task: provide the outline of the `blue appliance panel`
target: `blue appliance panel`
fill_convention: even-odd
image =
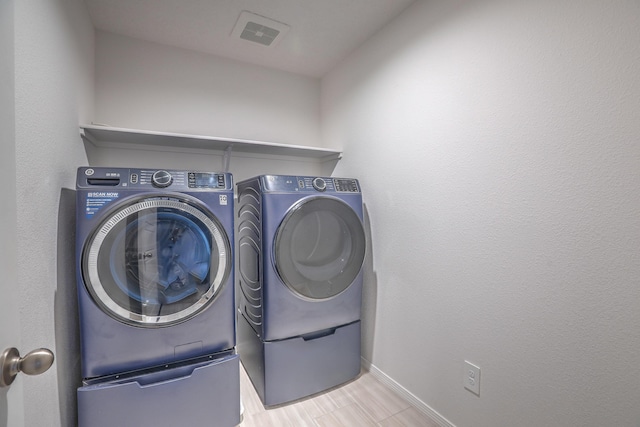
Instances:
[[[239,338],[238,350],[241,355],[243,365],[257,392],[265,406],[272,406],[288,402],[320,392],[344,383],[357,377],[361,370],[360,321],[305,336],[300,336],[282,340],[267,342],[261,340],[244,317],[239,314],[238,321]]]
[[[146,368],[214,353],[235,347],[235,326],[233,252],[234,221],[233,214],[233,185],[231,174],[217,173],[116,168],[79,168],[77,180],[77,274],[81,340],[82,378],[92,378]]]
[[[362,284],[362,267],[366,249],[363,221],[362,198],[358,181],[354,179],[267,175],[238,183],[239,202],[240,282],[240,308],[262,339],[268,341],[287,338],[353,322],[360,319]]]
[[[199,360],[175,365],[161,370],[114,377],[96,381],[90,381],[77,390],[78,406],[78,427],[145,426],[162,427],[189,426],[237,426],[240,422],[239,358],[234,352],[228,352]]]
[[[313,202],[318,199],[305,198],[301,199],[289,194],[263,195],[263,295],[263,311],[262,338],[268,341],[291,337],[352,322],[360,319],[362,287],[362,273],[361,268],[365,249],[364,232],[360,220],[362,213],[361,199],[355,196],[352,201],[351,223],[360,237],[356,238],[348,231],[343,230],[337,235],[321,227],[310,231],[299,228],[294,231],[294,236],[288,243],[277,240],[277,235],[282,223],[276,218],[283,218],[283,213],[300,202]],[[283,280],[283,275],[276,264],[276,259],[299,256],[303,257],[305,253],[295,250],[291,240],[304,241],[305,236],[310,236],[308,240],[321,246],[320,240],[328,235],[350,243],[353,252],[358,245],[360,249],[360,257],[350,283],[339,285],[340,293],[323,298],[313,298],[292,289],[297,283],[287,286]],[[332,276],[339,282],[342,271],[337,267],[329,267],[327,273],[322,272],[318,275],[325,277],[324,283],[320,280],[315,281],[316,287],[331,287]],[[303,274],[295,274],[296,264],[304,264],[304,259],[297,258],[291,261],[287,268],[293,277],[299,277]],[[333,261],[318,261],[318,265],[325,266]],[[280,244],[280,249],[276,249],[276,241]],[[313,270],[313,263],[309,262],[309,267]],[[324,196],[322,201],[326,201],[329,196]],[[333,242],[325,246],[335,246]],[[328,216],[336,217],[335,212]]]
[[[265,405],[275,405],[304,397],[343,383],[357,376],[360,370],[360,315],[363,281],[362,267],[366,250],[362,199],[359,182],[355,179],[320,177],[263,175],[238,183],[238,236],[239,246],[238,351],[249,376]]]

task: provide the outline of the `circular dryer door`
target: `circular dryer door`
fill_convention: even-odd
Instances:
[[[213,302],[229,275],[232,263],[229,240],[222,226],[214,216],[195,199],[181,195],[168,197],[139,197],[119,206],[107,216],[87,242],[84,249],[82,271],[85,283],[95,302],[107,313],[116,319],[129,324],[146,327],[168,326],[185,320],[204,310]]]
[[[316,300],[330,298],[346,290],[360,272],[364,259],[366,247],[363,225],[357,214],[342,200],[326,197],[317,197],[303,200],[293,207],[287,214],[276,232],[274,252],[276,268],[281,279],[291,290],[300,296]]]

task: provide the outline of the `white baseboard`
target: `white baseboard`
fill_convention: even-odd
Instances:
[[[455,427],[455,425],[450,422],[436,411],[418,398],[366,359],[361,358],[361,365],[363,369],[367,371],[375,378],[391,389],[407,401],[418,410],[441,427]]]

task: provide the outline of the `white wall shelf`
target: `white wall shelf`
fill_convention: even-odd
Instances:
[[[341,156],[341,151],[323,148],[248,140],[200,135],[162,132],[97,125],[80,125],[80,133],[83,138],[98,147],[111,148],[156,149],[162,151],[177,151],[181,149],[221,151],[251,155],[286,156],[299,157],[322,162],[339,160]]]

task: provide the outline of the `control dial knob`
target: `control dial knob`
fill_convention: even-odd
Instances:
[[[172,175],[168,172],[164,170],[158,170],[153,174],[151,179],[153,186],[160,188],[165,188],[172,184],[173,179]]]
[[[320,178],[315,178],[314,180],[313,178],[312,184],[313,188],[317,190],[322,192],[326,190],[326,183],[324,179]]]

